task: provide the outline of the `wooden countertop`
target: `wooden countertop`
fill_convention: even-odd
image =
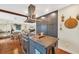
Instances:
[[[33,37],[32,35],[32,40],[42,45],[46,48],[51,46],[55,46],[55,45],[58,40],[59,39],[51,36],[45,36],[47,35],[42,36],[38,35],[34,35]]]

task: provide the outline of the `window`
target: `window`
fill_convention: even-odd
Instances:
[[[21,25],[16,24],[16,30],[21,30]]]

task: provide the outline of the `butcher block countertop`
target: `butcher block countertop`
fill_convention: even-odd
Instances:
[[[32,35],[32,40],[40,44],[46,48],[51,46],[55,46],[55,45],[58,40],[59,39],[51,36],[45,36],[47,35],[42,36],[38,35],[34,35],[33,37]]]

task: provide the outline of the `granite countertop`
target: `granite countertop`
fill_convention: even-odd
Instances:
[[[45,36],[47,35],[42,36],[38,35],[34,35],[33,37],[32,35],[32,40],[38,43],[47,48],[47,47],[51,46],[55,46],[55,44],[58,40],[59,39],[51,36]]]

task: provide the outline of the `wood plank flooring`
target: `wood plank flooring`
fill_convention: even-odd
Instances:
[[[59,48],[55,51],[55,54],[72,54]]]
[[[22,49],[21,51],[21,47],[19,41],[20,40],[12,40],[9,38],[5,39],[1,39],[0,42],[0,54],[16,54],[21,53]]]
[[[0,42],[0,54],[18,54],[22,53],[22,48],[18,40],[12,40],[9,38],[5,39],[1,39]],[[63,50],[58,48],[55,52],[57,52],[54,54],[71,54]]]

